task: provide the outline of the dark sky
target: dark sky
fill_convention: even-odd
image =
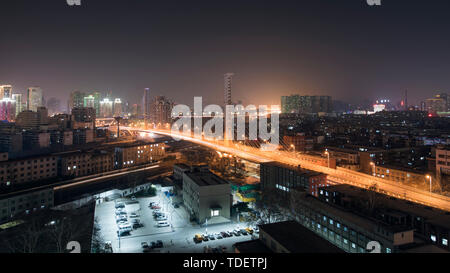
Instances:
[[[69,7],[64,0],[0,0],[0,84],[13,84],[16,92],[24,92],[27,87],[37,85],[43,88],[46,98],[57,97],[65,104],[69,93],[74,90],[96,91],[105,92],[110,89],[115,96],[134,102],[140,100],[144,88],[149,87],[156,94],[167,95],[179,103],[192,104],[194,95],[202,95],[207,103],[221,103],[223,99],[223,73],[235,72],[233,100],[241,100],[246,104],[280,104],[280,96],[293,93],[308,94],[328,94],[336,98],[353,102],[384,97],[399,100],[405,89],[409,89],[409,101],[415,103],[440,91],[447,92],[450,85],[450,0],[382,0],[382,7],[369,7],[364,0],[270,0],[206,0],[155,1],[147,0],[82,0],[82,7]]]

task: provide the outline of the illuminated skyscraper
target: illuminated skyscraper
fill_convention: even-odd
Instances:
[[[16,114],[16,101],[10,98],[6,98],[6,97],[0,100],[0,120],[4,121],[5,120],[11,122],[15,120]]]
[[[83,106],[86,107],[95,108],[95,100],[94,96],[90,95],[86,97],[84,97],[83,102]]]
[[[105,118],[109,118],[113,117],[113,102],[107,98],[106,98],[101,101],[100,102],[100,117]]]
[[[12,86],[10,85],[3,85],[1,86],[0,87],[0,100],[4,98],[8,98],[11,99],[12,97]]]
[[[36,111],[38,107],[43,106],[43,92],[41,88],[39,87],[29,87],[27,91],[27,110]]]
[[[234,75],[233,73],[226,73],[224,76],[224,104],[227,105],[232,105],[232,79]]]
[[[21,112],[25,110],[26,110],[25,103],[23,102],[23,98],[22,94],[14,94],[13,93],[12,98],[16,103],[16,109],[15,114],[16,116]]]
[[[75,92],[72,92],[68,101],[68,113],[71,113],[72,109],[75,108],[79,108],[84,107],[84,97],[87,95],[83,92],[77,91],[73,91]]]
[[[114,117],[121,117],[123,112],[122,109],[122,102],[120,98],[116,98],[114,101]]]

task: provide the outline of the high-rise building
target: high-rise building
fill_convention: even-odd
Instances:
[[[234,75],[233,73],[227,73],[225,74],[224,75],[224,102],[225,106],[228,105],[232,105],[232,79]]]
[[[123,113],[122,104],[122,102],[120,98],[116,98],[114,101],[114,117],[121,117]]]
[[[87,95],[83,92],[77,91],[75,91],[70,94],[70,97],[68,101],[68,113],[71,113],[72,109],[75,108],[79,108],[84,107],[84,97]]]
[[[435,114],[439,112],[446,112],[448,111],[447,102],[447,98],[446,94],[438,94],[431,98],[425,100],[425,103],[426,109],[429,113],[433,113]]]
[[[163,96],[157,96],[153,98],[150,110],[150,121],[156,125],[157,126],[163,126],[168,123],[172,125],[172,122],[171,113],[174,105],[172,101]]]
[[[7,98],[11,99],[12,97],[12,86],[10,85],[1,85],[0,88],[0,100],[4,98]]]
[[[43,106],[43,92],[41,88],[39,87],[31,87],[27,89],[27,110],[36,111],[38,107]]]
[[[8,121],[11,122],[15,120],[16,114],[16,101],[10,98],[4,97],[6,98],[0,99],[0,120],[4,121]]]
[[[26,109],[26,105],[23,100],[22,94],[14,94],[13,93],[12,98],[16,103],[16,109],[15,114],[16,116],[21,112]]]
[[[95,119],[96,121],[95,109],[90,107],[83,107],[81,108],[76,108],[72,109],[72,128],[75,129],[94,129],[95,127]]]
[[[99,116],[100,116],[100,106],[101,94],[98,92],[94,92],[91,94],[94,98],[94,108],[96,111],[96,115]]]
[[[25,110],[18,114],[16,120],[16,125],[20,128],[24,130],[35,130],[39,129],[39,124],[40,118],[38,113],[29,110]]]
[[[105,118],[109,118],[113,117],[113,102],[107,98],[106,98],[101,101],[100,102],[100,117]]]
[[[141,106],[138,104],[133,104],[132,107],[131,112],[132,116],[137,117],[139,117],[141,114]]]
[[[85,97],[84,96],[83,103],[83,107],[88,107],[96,109],[95,108],[95,100],[94,96],[90,95]]]
[[[142,100],[142,112],[145,123],[145,127],[147,127],[150,117],[151,102],[152,98],[151,97],[151,93],[149,88],[145,88]]]
[[[61,113],[60,104],[60,100],[52,97],[47,102],[47,106],[48,112],[52,115]]]

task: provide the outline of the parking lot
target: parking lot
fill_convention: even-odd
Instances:
[[[246,241],[251,239],[252,235],[242,235],[199,242],[195,244],[194,239],[195,234],[213,234],[247,227],[243,224],[229,223],[203,227],[189,222],[189,216],[183,205],[176,208],[172,205],[170,201],[163,193],[159,191],[156,197],[138,198],[134,200],[122,198],[114,201],[104,202],[97,205],[95,214],[97,218],[100,229],[100,234],[105,242],[110,242],[114,253],[143,253],[142,243],[146,242],[149,246],[153,242],[161,240],[163,244],[163,248],[149,248],[146,252],[197,253],[201,253],[205,251],[205,247],[224,249],[224,252],[233,252],[233,244],[237,242]],[[127,213],[127,221],[131,226],[133,220],[136,219],[144,226],[134,228],[127,234],[121,235],[119,240],[118,231],[118,225],[116,221],[116,205],[122,201],[125,205],[123,211]],[[158,222],[153,216],[153,210],[148,205],[153,202],[157,203],[161,212],[166,215],[169,226],[165,227],[157,227]],[[131,213],[135,213],[137,217],[131,217]]]

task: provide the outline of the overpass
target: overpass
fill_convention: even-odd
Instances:
[[[441,195],[418,189],[392,181],[376,177],[355,171],[339,167],[335,169],[318,165],[312,162],[305,157],[296,153],[285,151],[262,151],[258,148],[248,146],[226,140],[222,141],[195,138],[190,135],[177,134],[173,133],[169,130],[157,129],[144,130],[144,129],[129,127],[124,127],[125,130],[136,131],[147,133],[151,133],[175,137],[187,141],[208,147],[215,150],[235,155],[244,159],[260,163],[274,161],[296,166],[300,165],[303,168],[324,173],[328,175],[328,180],[338,183],[348,184],[367,189],[371,187],[376,186],[377,191],[393,197],[403,199],[428,206],[450,211],[450,198],[446,196]]]

